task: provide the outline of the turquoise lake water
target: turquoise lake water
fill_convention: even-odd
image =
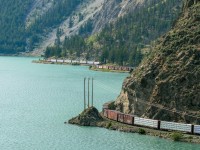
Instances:
[[[30,63],[35,58],[11,57],[0,57],[0,150],[161,150],[195,150],[200,149],[200,145],[184,143],[174,142],[160,138],[129,133],[124,133],[116,131],[111,131],[106,129],[91,127],[80,127],[72,125],[64,124],[65,121],[78,114],[83,110],[83,77],[95,77],[94,86],[94,105],[101,111],[102,104],[107,101],[114,100],[120,92],[123,80],[129,74],[95,72],[87,69],[89,67],[56,65],[47,65]]]

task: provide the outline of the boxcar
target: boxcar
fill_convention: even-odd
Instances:
[[[108,66],[109,71],[110,70],[114,70],[114,66]]]
[[[108,66],[104,65],[103,68],[104,69],[108,69]]]
[[[119,66],[115,66],[114,68],[115,70],[119,70]]]
[[[118,115],[118,122],[122,122],[123,124],[124,120],[124,114],[119,112]]]
[[[103,115],[104,117],[108,117],[108,109],[103,109]]]
[[[121,70],[126,71],[128,71],[128,67],[121,67]]]
[[[118,119],[118,112],[114,110],[109,110],[108,109],[107,116],[109,119],[117,121]]]
[[[156,128],[158,128],[158,120],[146,119],[144,118],[134,117],[134,124],[136,125],[149,127],[158,129]]]
[[[160,128],[166,130],[170,130],[181,131],[191,133],[192,127],[192,125],[190,124],[176,123],[175,122],[161,121],[161,123]]]
[[[132,115],[124,114],[124,123],[132,125],[134,125],[134,116]]]
[[[103,69],[103,66],[101,65],[98,66],[99,69]]]
[[[193,133],[196,134],[200,134],[200,125],[194,125],[194,127],[193,131],[194,129]]]

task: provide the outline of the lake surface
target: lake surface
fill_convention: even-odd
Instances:
[[[0,57],[0,149],[3,150],[161,150],[195,150],[200,149],[200,145],[184,143],[178,143],[162,139],[156,137],[137,135],[139,134],[125,133],[100,128],[84,127],[80,127],[67,124],[66,126],[63,122],[78,114],[83,110],[83,81],[84,77],[94,77],[94,105],[101,111],[102,104],[107,101],[114,100],[120,92],[121,86],[124,79],[128,74],[97,72],[88,70],[88,67],[75,66],[53,65],[34,64],[30,62],[36,58],[10,57]]]

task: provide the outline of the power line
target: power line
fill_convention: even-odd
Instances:
[[[96,81],[97,85],[98,86],[102,88],[107,91],[111,92],[115,94],[119,94],[118,90],[112,88],[98,81]]]

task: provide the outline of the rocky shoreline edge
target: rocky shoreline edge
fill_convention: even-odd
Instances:
[[[119,73],[130,73],[130,71],[125,71],[115,70],[103,69],[99,69],[91,67],[90,70],[95,71],[106,72]]]
[[[200,136],[177,132],[171,131],[164,131],[148,128],[136,126],[133,126],[110,120],[104,117],[102,113],[99,113],[97,109],[95,107],[91,107],[85,110],[80,114],[78,116],[73,118],[68,121],[65,122],[65,124],[70,123],[68,124],[73,124],[81,126],[85,126],[98,127],[105,128],[110,130],[114,130],[123,132],[132,133],[137,133],[143,135],[148,135],[175,141],[186,142],[195,143],[200,144]]]

